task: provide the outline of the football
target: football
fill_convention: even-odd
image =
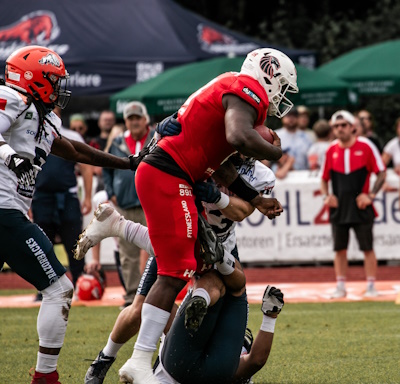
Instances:
[[[272,134],[270,133],[270,129],[267,127],[263,125],[259,125],[254,128],[260,135],[262,138],[272,144],[274,139]]]

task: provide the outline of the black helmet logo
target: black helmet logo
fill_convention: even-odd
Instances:
[[[260,66],[263,72],[265,72],[271,79],[274,75],[275,71],[279,69],[280,65],[279,60],[275,57],[268,55],[268,54],[261,58],[260,62]]]

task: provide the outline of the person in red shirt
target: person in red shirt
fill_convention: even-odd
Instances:
[[[229,156],[237,151],[245,155],[259,159],[278,160],[282,154],[279,137],[274,133],[274,142],[270,145],[252,128],[264,123],[267,114],[282,117],[294,106],[285,95],[286,92],[298,92],[296,70],[292,61],[280,51],[264,48],[250,52],[244,62],[240,73],[233,72],[222,74],[191,95],[178,112],[178,120],[182,127],[182,132],[176,136],[165,137],[160,140],[156,149],[144,158],[137,169],[135,181],[138,195],[145,213],[150,237],[157,258],[158,278],[147,296],[142,309],[142,323],[132,356],[119,371],[120,380],[127,383],[148,384],[157,383],[152,371],[151,361],[159,338],[169,318],[176,296],[196,272],[195,246],[197,238],[198,212],[195,203],[193,184],[212,175],[240,197],[246,200],[270,218],[280,214],[282,207],[276,199],[265,199],[248,190],[234,168],[232,174],[221,171],[220,164],[225,163],[225,170],[229,168]]]
[[[121,157],[138,154],[152,139],[154,132],[149,126],[149,117],[145,106],[142,102],[132,101],[125,106],[123,114],[126,127],[126,131],[122,133],[113,140],[109,149],[108,153]],[[146,225],[145,216],[137,194],[135,179],[130,171],[110,169],[104,169],[103,172],[105,190],[109,199],[114,205],[120,214],[126,218],[142,224]],[[123,279],[126,292],[124,296],[125,302],[122,307],[132,305],[148,255],[145,251],[133,244],[121,239],[119,242],[119,252]]]
[[[359,244],[360,250],[364,252],[365,259],[364,263],[367,281],[366,297],[373,297],[378,295],[374,284],[376,279],[377,261],[373,246],[373,224],[376,213],[373,206],[373,200],[385,181],[386,169],[379,152],[375,145],[369,140],[363,137],[357,137],[354,133],[355,117],[348,111],[340,110],[333,114],[330,122],[337,140],[333,141],[327,150],[322,172],[321,192],[324,197],[324,202],[330,209],[330,220],[332,228],[335,256],[334,264],[337,282],[337,287],[331,298],[341,298],[346,296],[345,282],[347,266],[347,250],[350,228],[354,229]],[[370,177],[372,172],[378,175],[370,191]],[[328,192],[328,184],[330,180],[332,185],[332,193]]]

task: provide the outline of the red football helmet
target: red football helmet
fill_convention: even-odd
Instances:
[[[78,279],[76,283],[76,294],[79,299],[84,301],[93,300],[98,300],[102,298],[105,288],[103,279],[98,279],[95,275],[83,274]]]
[[[26,46],[15,51],[6,59],[5,76],[5,84],[21,92],[32,95],[34,99],[39,100],[51,107],[58,106],[65,109],[71,95],[70,91],[66,89],[69,75],[65,68],[64,62],[58,54],[52,50],[45,47],[37,46]]]

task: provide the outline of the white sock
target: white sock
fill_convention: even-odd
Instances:
[[[42,291],[43,297],[37,320],[37,329],[39,337],[39,345],[43,347],[52,348],[61,348],[63,344],[68,322],[68,316],[71,305],[73,290],[73,284],[65,274],[58,279],[58,280]]]
[[[134,348],[138,350],[150,352],[154,352],[156,350],[158,341],[161,336],[170,316],[169,312],[159,308],[147,303],[144,303],[142,309],[141,316],[142,320],[138,336]]]
[[[211,301],[209,294],[204,288],[196,288],[193,292],[192,297],[196,296],[204,298],[206,300],[207,306],[209,306]]]
[[[38,352],[37,356],[37,360],[36,371],[42,373],[50,373],[56,370],[57,368],[57,364],[59,355],[51,355]]]
[[[367,289],[374,289],[375,287],[375,277],[367,277]]]
[[[273,318],[265,315],[263,315],[263,320],[260,329],[261,330],[265,332],[274,333],[275,325],[277,318]]]
[[[106,346],[103,348],[103,352],[105,356],[114,357],[116,357],[118,352],[120,349],[124,344],[124,343],[121,344],[113,342],[110,335],[107,342]]]
[[[125,220],[126,224],[123,236],[122,237],[127,241],[136,245],[140,248],[148,252],[149,254],[154,255],[154,251],[152,246],[148,232],[148,228],[140,224],[129,220]]]
[[[345,286],[346,278],[343,276],[337,276],[337,288],[341,290],[345,290]]]

